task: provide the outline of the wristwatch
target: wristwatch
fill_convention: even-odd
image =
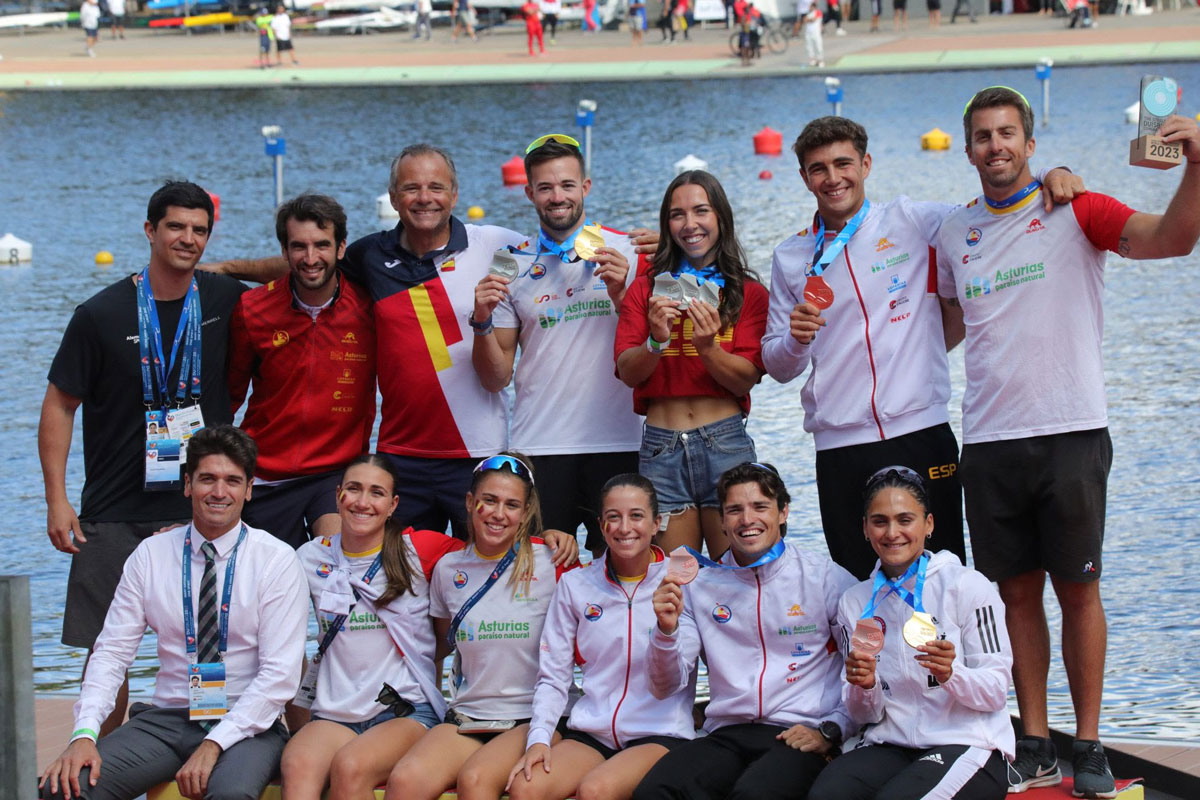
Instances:
[[[817,730],[824,739],[829,742],[833,750],[840,750],[843,739],[841,728],[837,723],[830,720],[820,722]]]

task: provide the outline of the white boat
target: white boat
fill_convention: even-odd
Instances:
[[[410,27],[415,24],[417,16],[415,11],[402,10],[383,6],[377,11],[361,14],[320,20],[315,23],[315,29],[339,32],[363,32],[369,30],[379,30],[403,27]],[[347,2],[350,0],[339,0],[339,2]]]
[[[44,13],[30,13],[0,16],[0,29],[6,29],[30,27],[39,27],[51,25],[66,25],[68,12],[46,12]]]

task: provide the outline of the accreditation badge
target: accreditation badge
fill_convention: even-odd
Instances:
[[[226,677],[225,666],[223,662],[200,662],[190,664],[188,675],[189,720],[198,722],[207,721],[217,721],[227,713]]]
[[[201,409],[198,403],[190,406],[171,409],[166,412],[166,424],[170,436],[180,442],[180,463],[186,463],[187,442],[194,434],[205,427]]]
[[[914,648],[918,648],[937,638],[937,629],[933,622],[932,618],[927,612],[915,612],[905,623],[902,630],[902,635],[906,643]]]
[[[297,692],[292,702],[293,706],[311,710],[316,694],[316,689],[322,657],[321,653],[318,652],[309,660]]]
[[[182,462],[180,441],[170,436],[165,412],[161,410],[146,411],[144,458],[144,491],[177,491],[182,487],[181,472]]]

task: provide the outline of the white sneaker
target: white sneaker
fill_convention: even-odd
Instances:
[[[837,28],[836,31],[836,35],[840,36],[844,36],[846,35],[846,31],[842,28]]]

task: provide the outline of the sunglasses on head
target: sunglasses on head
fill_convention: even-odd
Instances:
[[[526,155],[551,141],[558,143],[580,148],[580,143],[574,138],[565,134],[553,133],[541,136],[532,141],[527,147],[525,151]]]
[[[534,483],[532,471],[526,464],[516,457],[507,455],[497,455],[483,459],[473,469],[473,473],[495,470],[507,469],[518,477],[528,480],[530,484]]]
[[[869,492],[873,486],[890,478],[894,477],[904,482],[920,488],[923,493],[926,488],[924,479],[915,471],[902,465],[893,465],[879,469],[867,480],[864,491]]]
[[[979,95],[986,91],[993,89],[1003,89],[1014,93],[1019,97],[1026,107],[1029,107],[1029,103],[1026,97],[1019,91],[1011,87],[1000,85],[988,86],[975,93],[965,105],[963,112],[963,117],[966,117],[972,104]]]

